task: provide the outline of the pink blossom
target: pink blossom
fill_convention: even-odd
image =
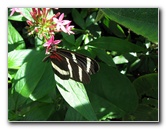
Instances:
[[[56,24],[56,27],[57,31],[63,30],[61,31],[66,32],[67,32],[66,27],[65,29],[65,25],[69,24],[71,21],[67,20],[63,20],[64,16],[64,13],[62,13],[59,18],[60,19],[54,18],[53,19]]]
[[[47,55],[48,54],[52,44],[58,44],[62,41],[60,40],[54,40],[54,36],[52,35],[50,39],[42,46],[47,47],[46,50]]]
[[[11,16],[16,12],[20,12],[21,14],[21,12],[20,8],[12,8],[10,9],[11,11],[10,16]]]
[[[71,34],[75,34],[73,33],[75,32],[71,31],[73,27],[74,29],[74,26],[69,26],[71,22],[70,23],[66,25],[66,30],[69,35]]]

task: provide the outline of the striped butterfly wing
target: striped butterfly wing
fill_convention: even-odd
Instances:
[[[49,57],[51,61],[51,63],[54,73],[60,77],[60,78],[65,80],[70,78],[70,72],[68,66],[68,62],[67,62],[65,57],[62,56],[55,52],[53,52]]]
[[[62,54],[57,51],[53,51],[51,55],[46,57],[43,61],[45,61],[49,59],[50,58],[52,66],[54,73],[62,79],[67,80],[70,78],[76,81],[81,82],[86,84],[90,82],[90,78],[89,74],[82,69],[78,64],[74,62],[72,58],[68,58],[68,57]]]
[[[61,57],[64,57],[66,62],[67,62],[68,70],[70,75],[69,79],[70,78],[76,81],[81,82],[86,84],[90,82],[90,78],[89,74],[85,71],[84,72],[83,68],[74,61],[73,62],[73,58],[71,58],[63,54],[57,50],[56,53],[59,55],[61,55]]]
[[[76,81],[81,82],[86,84],[90,82],[90,74],[94,74],[95,73],[99,70],[99,66],[97,62],[94,60],[88,57],[81,54],[80,54],[66,50],[62,49],[55,49],[57,50],[53,50],[50,55],[45,58],[44,61],[48,60],[48,58],[50,58],[52,66],[54,73],[60,77],[62,79],[66,80],[70,78]]]
[[[72,58],[74,62],[78,64],[81,68],[89,74],[94,74],[99,71],[100,68],[97,62],[93,59],[86,56],[82,54],[80,54],[66,50],[62,49],[57,49],[59,53],[60,53],[65,56],[69,58]]]

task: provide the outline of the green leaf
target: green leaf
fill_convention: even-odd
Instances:
[[[157,122],[159,118],[158,117],[158,109],[150,107],[150,106],[142,104],[140,104],[137,109],[136,112],[134,112],[131,116],[130,114],[130,118],[125,119],[125,121],[156,121]]]
[[[96,121],[97,119],[90,102],[85,89],[83,84],[78,82],[76,82],[70,79],[68,80],[62,80],[57,76],[55,74],[55,79],[57,82],[57,87],[59,91],[68,104],[78,112],[85,118],[88,120],[92,121]]]
[[[104,118],[109,116],[110,119],[115,118],[121,118],[126,112],[122,110],[116,105],[102,96],[100,96],[94,93],[90,92],[88,92],[89,97],[93,108],[96,114],[98,119],[100,120],[104,120]]]
[[[46,121],[54,110],[54,105],[52,104],[45,103],[41,103],[35,102],[37,103],[33,103],[28,107],[27,108],[26,112],[25,110],[23,121]]]
[[[84,20],[82,16],[83,15],[79,15],[81,14],[75,9],[72,9],[72,16],[75,23],[83,29],[87,28],[86,27]]]
[[[65,121],[86,121],[86,120],[81,114],[71,107],[69,107],[65,116]]]
[[[32,8],[22,8],[22,10],[21,10],[24,16],[24,18],[25,16],[27,20],[34,21],[34,20],[31,15],[30,12],[32,12]]]
[[[21,110],[19,109],[23,107],[23,105],[25,105],[28,99],[29,98],[26,98],[18,93],[18,91],[17,93],[14,86],[13,86],[8,96],[10,96],[8,99],[8,103],[11,103],[9,104],[10,106],[13,102],[16,104],[11,106],[15,106],[13,108],[15,109],[13,110]],[[14,113],[18,114],[20,113],[16,112]],[[11,108],[8,109],[12,111],[13,109],[9,109]],[[11,99],[12,97],[12,101]]]
[[[88,13],[88,9],[84,8],[82,8],[80,13],[83,18],[85,18],[86,17]]]
[[[150,96],[157,99],[158,99],[158,74],[156,73],[152,73],[154,74],[147,74],[136,79],[136,81],[135,79],[133,83],[136,88],[138,94],[141,99],[141,97],[142,95],[147,94],[145,95]]]
[[[114,67],[116,67],[115,63],[113,61],[112,56],[106,53],[106,51],[99,49],[93,49],[95,52],[97,57],[108,65]]]
[[[11,69],[17,69],[26,61],[24,60],[29,60],[25,57],[29,57],[28,56],[31,52],[32,54],[32,50],[28,49],[24,50],[15,50],[8,53],[8,68]]]
[[[104,15],[102,11],[100,10],[102,9],[100,9],[97,14],[95,21],[96,22],[100,21],[103,17]]]
[[[75,45],[75,39],[74,35],[69,35],[65,33],[61,32],[63,33],[61,33],[64,39],[69,43],[73,45]]]
[[[151,41],[154,42],[158,42],[158,8],[111,8],[113,9],[107,8],[103,8],[105,9],[101,9],[105,15],[105,16],[118,23],[128,28],[134,32],[138,35],[141,35],[147,38]]]
[[[76,39],[75,46],[78,48],[80,46],[83,40],[83,35],[81,35]]]
[[[101,37],[102,31],[99,25],[96,23],[97,24],[92,24],[86,28],[90,33],[87,35],[87,40],[88,38],[87,42],[84,43],[89,43],[89,41],[93,41],[93,40],[98,38]]]
[[[107,19],[105,19],[104,18],[103,23],[105,26],[108,33],[112,34],[112,33],[117,36],[122,38],[126,37],[126,36],[124,32],[120,25],[119,25],[115,22],[111,20]]]
[[[99,38],[93,41],[88,43],[89,46],[93,46],[98,48],[107,50],[116,51],[122,54],[122,53],[135,52],[140,52],[145,51],[145,49],[141,47],[130,42],[129,41],[114,37],[102,37],[100,38]]]
[[[21,14],[17,15],[14,14],[13,16],[9,16],[8,19],[8,20],[19,21],[26,21],[26,18],[22,15]]]
[[[15,108],[16,103],[15,102],[13,95],[10,93],[12,92],[10,88],[8,91],[8,110],[14,110]]]
[[[25,48],[25,43],[23,39],[16,29],[14,28],[10,22],[8,22],[8,51],[12,51],[12,50],[16,49],[16,50]]]
[[[33,91],[39,82],[41,78],[44,73],[46,67],[46,63],[44,63],[42,62],[43,56],[41,53],[38,53],[36,56],[30,57],[33,58],[26,63],[25,62],[17,72],[14,79],[15,81],[15,88],[17,92],[26,98],[30,97],[29,96]]]
[[[30,95],[30,98],[34,101],[38,100],[43,97],[47,95],[52,91],[55,89],[55,82],[53,74],[54,76],[54,71],[53,73],[52,67],[50,62],[41,62],[46,64],[44,72],[42,75],[41,79],[40,80],[37,84],[36,87]],[[47,97],[49,97],[48,95]]]
[[[128,60],[122,55],[118,56],[115,56],[113,59],[116,65],[117,64],[121,64],[128,63]]]
[[[96,12],[95,12],[91,14],[87,17],[87,18],[85,22],[86,26],[87,27],[94,23],[96,16]]]
[[[130,81],[126,76],[119,73],[119,71],[112,67],[110,67],[107,65],[100,63],[100,70],[98,73],[91,76],[91,83],[86,87],[89,92],[90,89],[90,91],[103,98],[104,98],[118,108],[118,110],[121,110],[126,113],[132,112],[136,109],[138,102],[137,94],[135,88]],[[115,112],[114,112],[115,114],[117,113]]]
[[[154,107],[158,109],[158,100],[156,99],[150,98],[146,97],[148,98],[143,98],[141,103],[147,105],[152,106],[150,107]]]

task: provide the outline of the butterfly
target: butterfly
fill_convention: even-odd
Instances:
[[[51,46],[49,55],[44,58],[43,60],[44,62],[50,59],[53,70],[56,75],[62,79],[66,80],[71,79],[72,79],[79,82],[86,84],[88,84],[90,81],[91,80],[90,77],[91,74],[94,74],[99,71],[100,68],[98,62],[93,59],[82,54],[81,54],[67,50],[58,48],[56,47],[58,46],[52,45]]]

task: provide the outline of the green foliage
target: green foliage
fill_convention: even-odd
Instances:
[[[136,34],[141,35],[147,38],[151,41],[154,42],[158,42],[158,9],[156,8],[127,8],[129,9],[121,8],[115,8],[111,9],[107,8],[105,9],[101,9],[106,16],[110,19],[128,28],[136,33]]]
[[[87,119],[85,120],[93,121],[97,120],[97,119],[92,107],[86,92],[84,85],[81,83],[76,82],[70,79],[68,80],[63,80],[59,78],[59,77],[55,75],[55,80],[56,80],[58,84],[57,83],[57,87],[59,91],[68,104],[72,107],[85,118]]]
[[[25,48],[25,43],[23,39],[16,29],[12,26],[11,22],[8,22],[8,50],[9,52],[15,49],[16,50],[22,49]]]
[[[141,121],[139,120],[146,121],[157,121],[158,119],[158,74],[156,73],[152,73],[154,74],[148,74],[141,76],[135,80],[134,81],[133,83],[135,87],[136,88],[140,103],[139,104],[137,109],[134,113],[134,114],[130,116],[130,117],[127,117],[128,120]],[[131,116],[132,116],[132,118],[131,120]]]
[[[9,121],[116,121],[158,121],[158,73],[158,8],[126,9],[108,9],[87,9],[71,9],[58,9],[62,13],[64,12],[67,18],[73,22],[71,24],[75,26],[74,30],[75,34],[73,35],[62,33],[58,35],[64,41],[58,45],[65,49],[69,49],[96,59],[100,66],[99,72],[91,76],[91,82],[87,85],[73,81],[72,79],[66,80],[62,80],[53,73],[50,62],[41,62],[45,56],[45,52],[41,42],[34,37],[25,36],[26,33],[24,32],[26,20],[18,13],[8,18],[8,83],[9,87],[8,94],[8,117]],[[23,11],[27,18],[31,20],[31,16],[29,14],[30,8],[25,8]]]

